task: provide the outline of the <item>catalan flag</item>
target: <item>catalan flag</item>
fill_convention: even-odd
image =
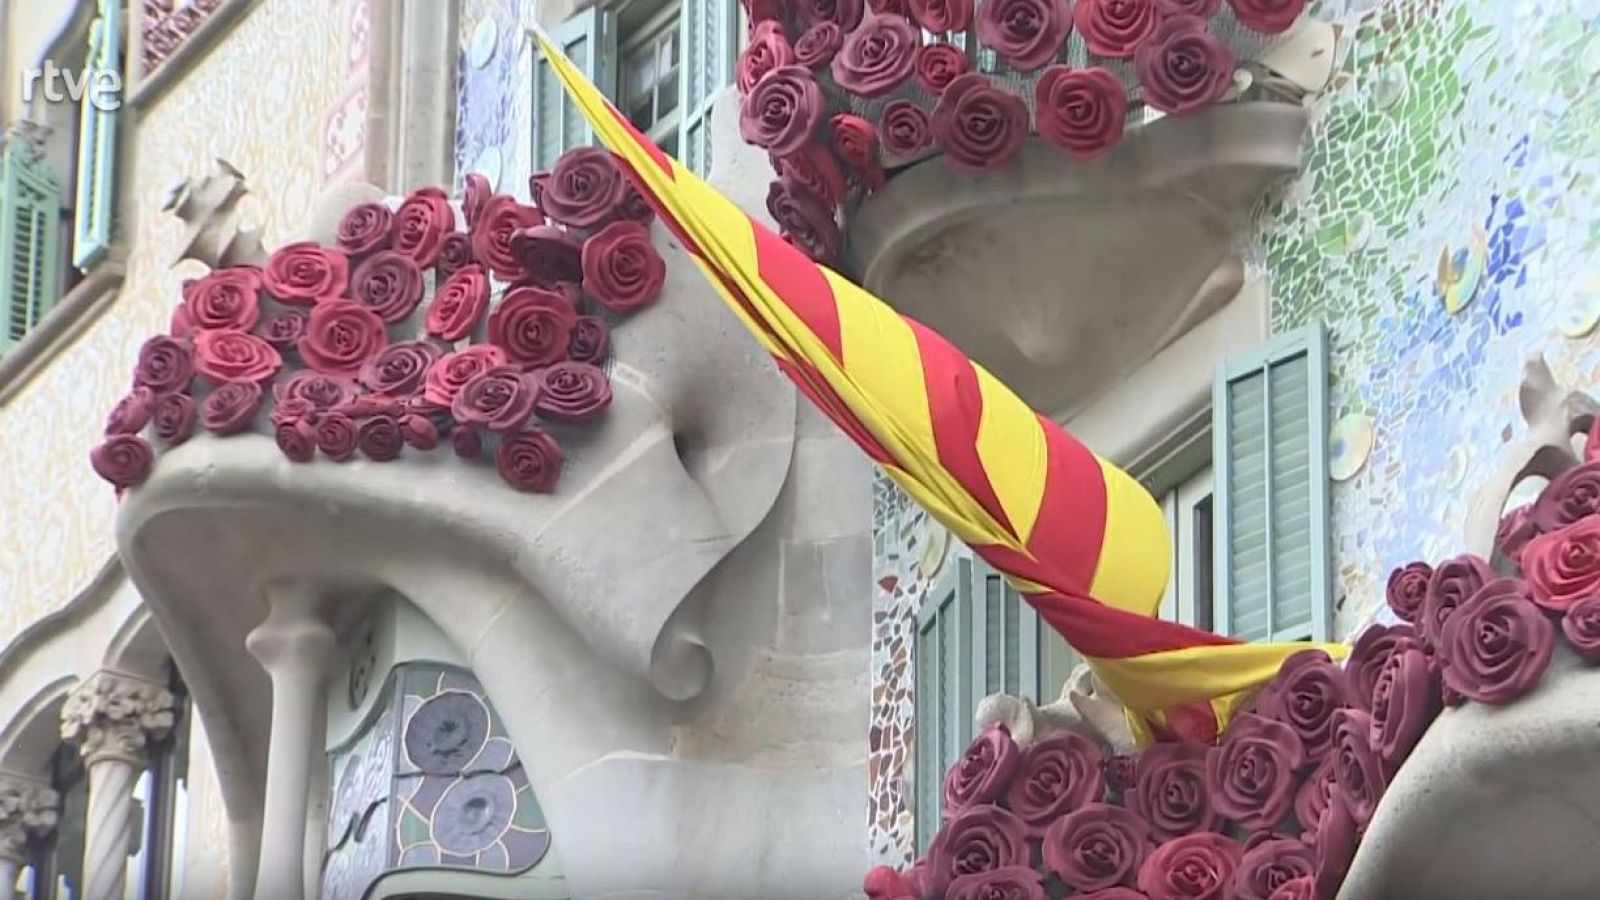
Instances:
[[[784,373],[903,489],[1010,581],[1126,705],[1136,734],[1214,740],[1240,696],[1274,677],[1283,659],[1306,644],[1248,644],[1153,617],[1168,578],[1168,539],[1159,507],[1141,485],[1040,415],[947,340],[786,243],[637,131],[541,32],[541,49],[602,143],[620,158],[637,188]],[[1323,648],[1343,656],[1342,644]]]

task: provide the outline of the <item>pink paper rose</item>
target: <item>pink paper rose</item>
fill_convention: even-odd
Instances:
[[[1344,670],[1333,662],[1324,650],[1309,649],[1297,652],[1285,659],[1276,678],[1262,693],[1257,705],[1262,714],[1288,725],[1302,741],[1307,761],[1314,763],[1326,756],[1332,745],[1332,716],[1337,709],[1354,704]]]
[[[133,434],[112,434],[90,452],[91,466],[99,476],[120,490],[126,489],[140,484],[148,477],[154,461],[153,450],[143,438]]]
[[[1095,801],[1055,819],[1044,832],[1041,849],[1045,867],[1076,892],[1094,891],[1134,882],[1145,857],[1151,850],[1148,824],[1128,809]]]
[[[1553,626],[1533,600],[1528,584],[1518,579],[1497,579],[1484,585],[1457,608],[1444,625],[1438,646],[1445,686],[1470,700],[1486,703],[1506,703],[1524,694],[1538,682],[1551,660],[1554,637]]]
[[[846,91],[861,97],[874,98],[886,95],[905,82],[912,73],[915,53],[921,44],[921,37],[916,27],[903,17],[877,14],[865,18],[860,27],[846,35],[843,46],[831,62],[831,72],[835,82]]]
[[[611,154],[601,148],[581,147],[565,152],[557,161],[540,195],[540,208],[549,219],[572,228],[588,230],[597,227],[613,217],[627,187],[626,180]]]
[[[374,252],[386,249],[391,245],[394,214],[385,204],[373,202],[360,204],[349,210],[341,220],[336,233],[336,242],[339,248],[352,258],[359,258]]]
[[[1070,32],[1072,25],[1072,12],[1066,0],[985,0],[978,7],[976,19],[976,34],[982,45],[993,50],[1013,68],[1026,72],[1038,69],[1055,60]]]
[[[1073,10],[1074,24],[1092,54],[1119,59],[1130,59],[1142,42],[1152,34],[1160,17],[1153,0],[1078,0]]]
[[[588,363],[567,361],[557,363],[540,371],[538,378],[539,388],[535,405],[536,414],[546,420],[573,423],[588,421],[601,414],[611,403],[613,396],[610,380],[604,371]]]
[[[1308,0],[1228,0],[1240,23],[1253,30],[1266,34],[1277,34],[1287,30],[1302,15]]]
[[[1046,70],[1035,86],[1035,115],[1040,136],[1082,159],[1090,159],[1101,155],[1117,145],[1122,138],[1127,112],[1127,96],[1121,80],[1110,71],[1099,67],[1076,69],[1057,64]]]
[[[748,94],[766,73],[795,62],[795,55],[782,24],[774,19],[753,24],[746,47],[740,54],[736,63],[735,82],[740,94]]]
[[[1600,663],[1600,597],[1585,597],[1568,606],[1561,622],[1562,631],[1572,649],[1580,658],[1589,663]]]
[[[455,215],[447,197],[442,190],[432,187],[425,187],[412,192],[395,213],[391,246],[392,251],[408,258],[419,268],[428,268],[436,263],[445,235],[454,231]]]
[[[1237,900],[1270,900],[1283,885],[1304,877],[1308,882],[1315,871],[1315,851],[1299,839],[1268,839],[1255,844],[1245,851],[1235,877],[1233,897]]]
[[[1600,512],[1600,462],[1589,462],[1567,470],[1549,482],[1532,505],[1529,518],[1540,532],[1551,532]]]
[[[1397,769],[1439,712],[1441,696],[1437,670],[1420,649],[1405,648],[1391,655],[1378,676],[1372,697],[1370,742],[1387,768],[1392,771]]]
[[[927,112],[910,100],[900,99],[891,101],[885,106],[882,114],[880,131],[884,151],[891,156],[904,157],[913,157],[928,147],[932,142],[931,122]]]
[[[537,388],[517,365],[496,366],[479,373],[464,384],[456,394],[451,406],[452,415],[459,423],[501,433],[512,433],[520,430],[532,415],[537,396]]]
[[[1161,21],[1134,53],[1134,62],[1145,103],[1154,109],[1176,115],[1184,115],[1196,112],[1220,99],[1231,85],[1234,62],[1231,51],[1208,28],[1204,20],[1193,16],[1172,16]]]
[[[1578,600],[1600,596],[1600,517],[1592,516],[1529,540],[1522,555],[1523,573],[1531,587],[1534,601],[1549,611],[1560,614]]]
[[[480,266],[470,265],[453,272],[437,290],[424,322],[425,333],[446,341],[455,342],[467,337],[475,330],[488,304],[489,290],[488,279]]]
[[[146,340],[140,349],[134,375],[134,384],[151,388],[158,395],[187,390],[194,370],[193,354],[188,345],[182,341],[165,335],[157,335]]]
[[[515,287],[504,296],[499,307],[488,319],[488,342],[503,349],[509,362],[529,368],[546,366],[565,359],[572,329],[577,319],[577,314],[570,300],[561,293],[531,286]]]
[[[191,328],[226,330],[250,330],[258,321],[260,296],[263,282],[260,270],[252,266],[217,269],[203,278],[185,282],[182,293],[186,319]]]
[[[1101,799],[1105,790],[1103,755],[1098,745],[1075,732],[1062,731],[1031,743],[1022,753],[1021,760],[1004,794],[1005,805],[1027,823],[1033,835],[1042,834],[1051,823],[1067,813]]]
[[[774,68],[765,74],[743,98],[740,115],[740,135],[746,142],[781,157],[797,152],[818,130],[827,106],[819,84],[809,69],[795,64]],[[836,68],[841,54],[833,63]]]
[[[375,311],[385,323],[396,324],[404,321],[409,317],[421,300],[424,292],[424,280],[422,271],[411,257],[397,251],[381,251],[373,254],[358,266],[352,277],[350,292],[354,299]]]
[[[219,436],[227,436],[240,433],[248,429],[261,405],[262,393],[260,385],[254,382],[230,382],[221,385],[205,397],[200,406],[200,423],[209,431]]]
[[[358,379],[364,387],[375,393],[398,398],[411,397],[421,392],[427,373],[442,354],[437,345],[427,341],[407,341],[389,345],[362,366]]]
[[[973,806],[996,802],[1007,788],[1021,761],[1021,752],[1006,729],[1000,726],[985,728],[967,747],[960,758],[946,772],[943,784],[943,808],[947,818],[958,814]]]
[[[456,396],[464,385],[479,374],[489,369],[504,365],[508,362],[504,352],[499,346],[485,344],[472,346],[444,355],[430,366],[424,381],[424,398],[434,405],[448,409],[453,405]]]
[[[933,134],[950,163],[959,169],[981,172],[1002,168],[1014,157],[1028,133],[1029,119],[1027,107],[1020,97],[997,86],[985,75],[970,72],[953,80],[942,93],[932,115]]]
[[[286,304],[298,306],[310,306],[322,298],[343,296],[348,288],[349,268],[348,259],[343,252],[323,247],[316,243],[307,241],[288,244],[281,247],[271,255],[262,276],[264,286],[271,296]]]
[[[1221,814],[1247,829],[1270,830],[1284,818],[1291,806],[1297,782],[1296,773],[1306,762],[1305,752],[1296,728],[1253,714],[1244,713],[1234,716],[1220,745],[1208,751],[1207,780],[1213,807]]]
[[[235,381],[261,382],[272,378],[282,366],[282,359],[277,350],[258,337],[240,331],[202,331],[197,334],[194,353],[194,368],[202,375],[217,384]]]
[[[1026,823],[1008,810],[992,804],[977,804],[966,809],[946,822],[934,840],[929,852],[932,886],[934,895],[942,895],[951,883],[963,876],[984,873],[1016,866],[1029,866],[1031,854]]]
[[[660,295],[666,276],[666,263],[652,245],[648,228],[635,222],[619,221],[608,225],[585,242],[581,256],[583,290],[601,304],[617,313],[631,313],[654,302]]]
[[[790,178],[780,178],[770,185],[766,205],[784,237],[814,260],[830,264],[838,253],[842,239],[833,208],[799,182]]]
[[[1123,797],[1126,806],[1150,824],[1153,837],[1159,842],[1194,832],[1212,830],[1219,824],[1212,806],[1207,781],[1207,747],[1186,743],[1164,743],[1146,748],[1138,757],[1136,785]]]
[[[1138,875],[1138,887],[1152,900],[1223,900],[1228,897],[1235,874],[1242,860],[1243,848],[1230,838],[1216,833],[1200,832],[1165,842],[1147,857]]]
[[[1363,827],[1370,819],[1386,788],[1388,771],[1369,740],[1374,728],[1371,715],[1358,709],[1344,709],[1336,716],[1334,727],[1335,742],[1333,752],[1335,789],[1349,804],[1350,812]]]
[[[965,53],[953,44],[941,43],[924,44],[916,51],[913,67],[915,79],[920,87],[937,97],[957,77],[966,73],[969,67]]]
[[[547,432],[531,427],[504,439],[496,453],[496,467],[502,478],[515,489],[526,492],[547,493],[552,492],[559,477],[563,456],[560,445]],[[470,430],[464,429],[456,433],[472,434]],[[463,448],[458,442],[456,448],[459,454]]]
[[[513,251],[512,240],[516,233],[544,224],[544,218],[537,208],[521,204],[513,196],[501,194],[489,198],[471,233],[473,257],[501,280],[512,281],[522,274],[524,268]]]
[[[186,441],[192,434],[197,414],[197,408],[193,399],[187,395],[174,393],[161,396],[155,400],[152,416],[154,434],[160,440],[171,446],[176,446]]]
[[[1394,613],[1406,622],[1415,623],[1422,617],[1428,586],[1433,573],[1432,567],[1423,562],[1414,562],[1393,570],[1389,576],[1386,588],[1386,601]]]
[[[314,370],[331,375],[351,378],[359,372],[363,364],[387,344],[387,333],[384,322],[377,312],[354,300],[324,300],[314,308],[308,320],[306,332],[297,344],[302,359]]]
[[[1472,554],[1464,554],[1439,564],[1433,571],[1424,601],[1422,619],[1419,625],[1425,644],[1434,647],[1439,646],[1446,623],[1460,605],[1487,583],[1497,577],[1487,562]]]

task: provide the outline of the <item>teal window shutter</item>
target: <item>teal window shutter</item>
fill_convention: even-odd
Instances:
[[[547,60],[536,49],[532,78],[532,162],[535,171],[548,171],[562,154],[572,148],[590,144],[594,136],[581,112],[566,93]],[[572,16],[549,32],[552,40],[559,44],[570,60],[605,94],[614,97],[614,21],[611,14],[595,7]]]
[[[0,149],[0,354],[19,341],[47,314],[56,301],[59,288],[58,267],[61,256],[60,239],[60,198],[58,182],[38,149],[19,136],[11,136]]]
[[[117,145],[119,109],[98,109],[92,100],[97,94],[92,89],[81,101],[80,133],[76,164],[76,197],[73,228],[73,266],[85,272],[103,259],[110,247],[116,200]],[[122,75],[123,15],[119,0],[100,0],[98,18],[92,23],[86,60],[91,74],[90,88],[103,80],[102,71]]]
[[[710,116],[711,105],[719,89],[733,82],[733,71],[738,50],[738,5],[736,0],[683,0],[680,22],[682,65],[680,71],[680,89],[681,138],[679,142],[679,160],[702,177],[709,172],[711,161]]]
[[[1329,640],[1332,632],[1327,413],[1327,341],[1320,324],[1280,336],[1246,357],[1225,363],[1219,370],[1214,393],[1215,559],[1215,627],[1218,632],[1246,640]]]
[[[975,599],[973,633],[977,638],[975,642],[973,679],[981,687],[974,701],[998,692],[1039,701],[1039,622],[1037,612],[1021,598],[1020,594],[997,570],[980,560],[973,560],[972,592]],[[968,741],[974,736],[968,712]]]

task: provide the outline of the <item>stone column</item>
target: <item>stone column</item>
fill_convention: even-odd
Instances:
[[[334,633],[321,614],[322,598],[318,589],[305,585],[279,585],[268,589],[269,616],[245,638],[247,648],[269,674],[272,684],[272,713],[261,844],[255,892],[255,900],[302,900],[305,894],[307,806],[313,767],[322,764],[326,731],[326,696],[323,683],[337,647]]]
[[[78,745],[88,773],[88,802],[84,864],[84,900],[121,900],[124,894],[135,807],[133,794],[137,778],[144,767],[146,745],[167,735],[174,722],[174,697],[164,687],[146,680],[104,670],[83,681],[68,697],[62,711],[62,738]]]
[[[0,774],[0,900],[15,900],[18,875],[29,862],[28,841],[48,836],[57,824],[59,799],[55,791],[41,783],[11,775]]]

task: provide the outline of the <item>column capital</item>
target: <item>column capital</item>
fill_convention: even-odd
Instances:
[[[30,838],[39,838],[48,835],[58,823],[59,795],[47,785],[31,779],[0,773],[0,858],[26,864],[28,859],[27,843]]]
[[[62,710],[61,735],[66,742],[78,744],[82,756],[89,764],[101,759],[119,759],[142,766],[147,743],[165,737],[174,724],[175,698],[162,686],[144,679],[104,669],[89,677],[68,695]]]

